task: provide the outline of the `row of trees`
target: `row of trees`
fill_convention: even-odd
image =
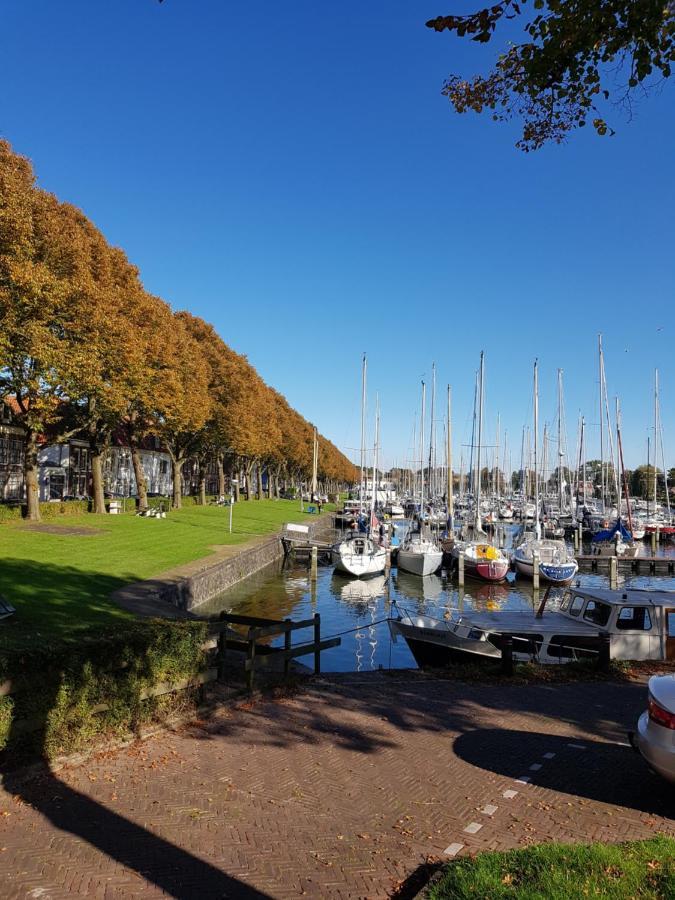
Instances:
[[[87,439],[91,452],[94,511],[104,513],[103,460],[113,438],[122,427],[131,452],[141,506],[148,504],[139,448],[150,433],[158,436],[173,462],[173,505],[181,505],[181,472],[187,458],[198,459],[203,500],[207,461],[218,458],[223,493],[225,472],[257,470],[261,497],[263,466],[270,473],[271,492],[278,491],[279,476],[307,476],[312,468],[314,428],[259,376],[247,360],[226,345],[210,324],[186,312],[173,312],[168,304],[144,290],[138,272],[120,249],[111,246],[80,210],[37,187],[30,162],[13,152],[7,141],[0,141],[0,397],[9,397],[26,437],[24,470],[28,518],[39,519],[38,450],[45,437],[60,442],[77,435]],[[320,477],[339,484],[355,480],[355,467],[332,443],[319,436]]]

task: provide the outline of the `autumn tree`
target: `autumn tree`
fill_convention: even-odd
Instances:
[[[162,361],[158,369],[161,377],[157,379],[157,389],[153,396],[146,398],[152,430],[159,436],[172,461],[173,483],[172,507],[177,509],[182,507],[182,472],[185,462],[198,448],[203,429],[210,416],[212,403],[209,393],[209,367],[203,356],[199,345],[186,326],[182,317],[172,314],[167,306],[161,322],[157,322],[163,341]]]
[[[496,122],[520,117],[524,126],[517,146],[526,151],[537,149],[549,142],[561,143],[571,131],[591,121],[598,135],[612,133],[601,107],[609,101],[630,106],[632,99],[670,76],[675,56],[675,5],[668,0],[535,0],[529,8],[526,0],[500,0],[496,4],[462,15],[441,15],[427,22],[427,27],[485,44],[491,41],[498,28],[511,38],[487,73],[469,78],[456,73],[448,78],[442,90],[457,112],[488,112]],[[522,22],[521,40],[512,40],[513,29]]]
[[[88,355],[79,347],[73,345],[69,328],[69,306],[78,276],[78,249],[59,237],[62,229],[67,227],[62,208],[54,197],[36,188],[29,161],[13,153],[7,141],[0,141],[0,396],[14,396],[18,422],[24,427],[24,473],[28,519],[39,520],[38,450],[41,436],[46,433],[60,434],[66,397],[60,375],[60,365],[65,358],[73,365],[86,365]]]

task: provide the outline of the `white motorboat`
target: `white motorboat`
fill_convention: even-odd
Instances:
[[[399,617],[388,620],[392,638],[403,635],[419,665],[443,665],[458,657],[469,659],[500,658],[504,635],[512,637],[513,661],[548,663],[562,663],[583,659],[596,659],[603,640],[608,642],[610,658],[624,660],[675,660],[675,640],[670,635],[675,634],[675,591],[584,589],[571,585],[566,590],[558,610],[547,611],[501,610],[497,612],[475,611],[465,615],[456,610],[448,611],[449,619],[437,619],[399,609]]]

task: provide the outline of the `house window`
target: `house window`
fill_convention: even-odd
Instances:
[[[17,435],[10,435],[9,440],[9,465],[22,465],[23,461],[23,439]]]
[[[4,434],[0,434],[0,465],[7,465],[9,458],[9,440],[8,435]]]
[[[649,610],[645,607],[622,607],[619,612],[616,624],[617,629],[626,630],[634,630],[643,631],[650,630],[652,626]]]
[[[160,468],[159,470],[161,475],[166,475],[168,472],[168,461],[166,460],[161,460],[160,463]]]

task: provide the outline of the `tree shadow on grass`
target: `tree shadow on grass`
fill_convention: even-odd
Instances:
[[[35,704],[31,695],[31,672],[24,669],[14,681],[14,690],[23,688],[25,700],[20,703],[24,711],[32,709],[32,719],[12,718],[7,746],[0,759],[3,791],[40,813],[48,825],[78,839],[71,860],[67,850],[60,850],[59,871],[81,868],[84,874],[101,871],[101,880],[121,878],[117,865],[106,868],[106,859],[132,870],[170,896],[182,898],[263,898],[267,896],[206,861],[139,825],[100,801],[73,788],[48,767],[47,750],[50,744],[51,716],[61,714],[63,707],[62,690],[69,690],[68,703],[87,702],[86,686],[79,697],[73,685],[83,685],[107,676],[109,663],[98,660],[95,652],[80,662],[50,665],[48,640],[55,630],[62,637],[81,603],[93,594],[102,595],[121,580],[50,564],[41,571],[38,563],[13,560],[2,562],[3,583],[16,583],[18,590],[6,592],[15,600],[18,611],[14,621],[0,624],[0,635],[10,623],[26,648],[31,637],[40,640],[45,668],[32,691],[39,695]],[[130,680],[127,690],[136,692],[134,697],[124,697],[134,709],[140,706],[143,683],[152,683],[154,661],[147,655],[134,661],[135,679]],[[21,621],[22,607],[28,596],[26,590],[21,598],[21,576],[31,584],[31,599],[42,598],[44,615],[43,625],[32,614],[29,628]],[[31,760],[40,759],[45,763],[37,772],[20,768],[14,750],[28,743],[31,748]],[[110,629],[110,619],[103,615],[105,608],[94,599],[87,611],[89,619],[101,612],[101,619]],[[41,862],[37,875],[49,889],[49,865]],[[96,852],[88,856],[76,848],[84,841]],[[15,644],[12,652],[16,661],[22,651]],[[5,650],[5,661],[12,655]]]

